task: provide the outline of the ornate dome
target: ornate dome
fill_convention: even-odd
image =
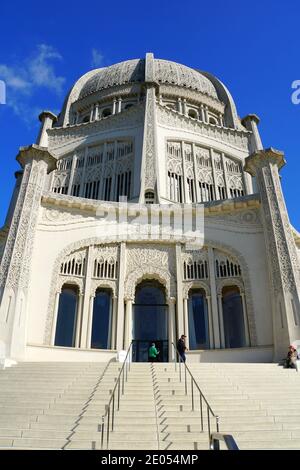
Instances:
[[[95,71],[91,78],[88,79],[80,91],[79,98],[80,99],[97,92],[103,89],[127,83],[141,82],[145,81],[145,59],[134,59],[115,64]],[[158,59],[154,59],[154,64],[153,77],[155,82],[174,85],[192,89],[206,94],[218,100],[217,92],[211,81],[200,72],[187,66],[166,60]]]

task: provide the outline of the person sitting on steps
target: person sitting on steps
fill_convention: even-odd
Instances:
[[[290,345],[289,348],[286,359],[284,361],[284,367],[287,368],[296,368],[296,362],[298,357],[297,350],[293,345]]]

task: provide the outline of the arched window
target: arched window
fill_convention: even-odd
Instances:
[[[110,345],[112,316],[111,310],[111,291],[106,289],[98,289],[95,296],[94,300],[93,311],[92,330],[91,341],[91,348],[102,349],[109,349]]]
[[[194,119],[198,119],[198,115],[197,111],[193,109],[189,109],[188,114],[188,116],[194,118]]]
[[[90,121],[90,117],[89,116],[85,116],[82,121],[84,123],[86,123]]]
[[[102,117],[104,118],[110,116],[112,114],[110,108],[105,108],[102,112]]]
[[[243,305],[239,289],[237,286],[229,286],[223,288],[222,293],[223,321],[224,325],[225,347],[228,348],[246,347],[245,327],[244,320]]]
[[[153,191],[146,191],[145,194],[145,204],[154,204],[155,200],[155,195]]]
[[[58,309],[57,318],[55,340],[54,345],[58,346],[73,347],[75,346],[75,339],[77,318],[78,300],[78,287],[65,285],[62,289],[59,300],[59,305]]]
[[[208,317],[207,300],[203,289],[194,289],[189,292],[188,307],[189,338],[190,345],[190,349],[209,349],[209,328]]]
[[[218,123],[217,120],[213,117],[209,117],[209,123],[215,125],[219,124]]]

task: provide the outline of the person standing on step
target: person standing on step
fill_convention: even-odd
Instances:
[[[187,349],[185,341],[186,335],[181,335],[177,343],[177,349],[182,361],[185,363],[186,362],[186,358],[185,351],[189,350]]]
[[[159,353],[159,350],[156,349],[156,346],[154,342],[153,342],[150,347],[148,353],[148,361],[151,362],[157,362]]]

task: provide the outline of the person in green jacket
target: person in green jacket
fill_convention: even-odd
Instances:
[[[157,362],[157,357],[158,359],[159,352],[156,348],[155,343],[152,343],[150,347],[148,352],[148,356],[149,362]]]

